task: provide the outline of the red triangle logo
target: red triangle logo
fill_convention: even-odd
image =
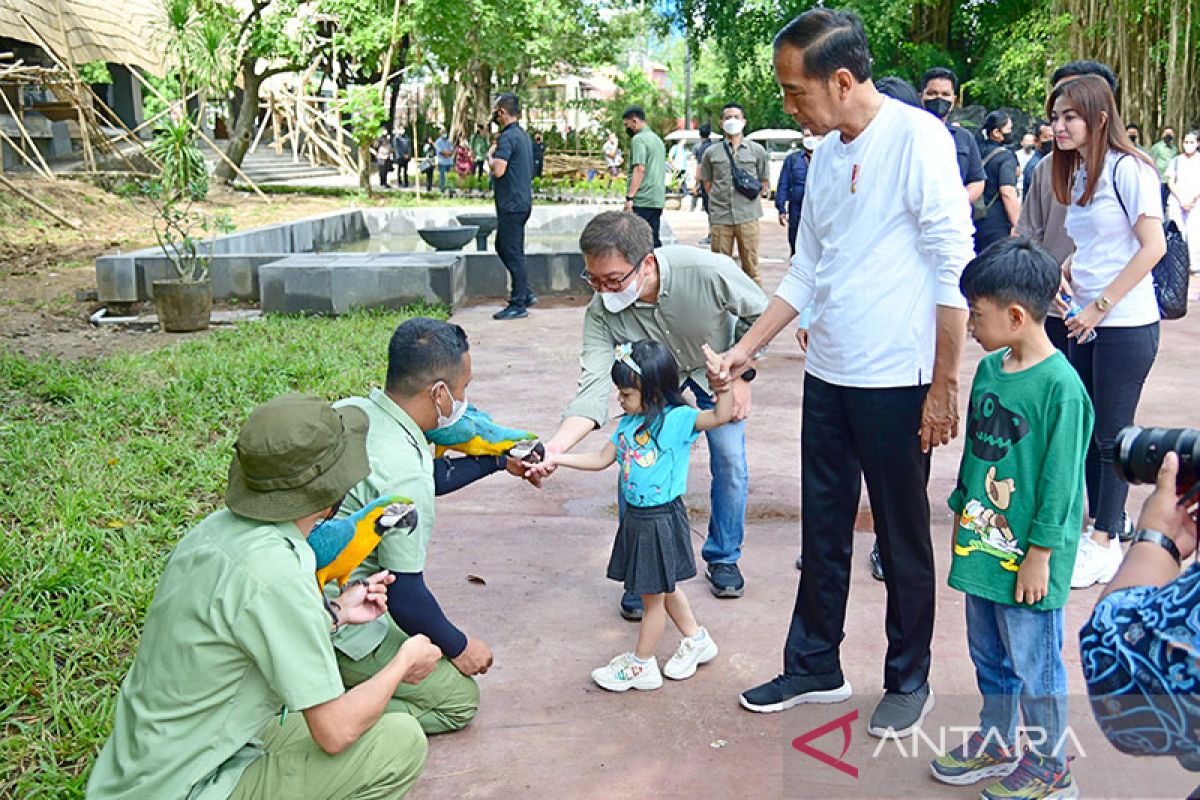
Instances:
[[[858,768],[842,760],[848,751],[852,736],[851,725],[860,717],[857,709],[825,724],[813,729],[794,739],[791,744],[794,749],[844,773],[856,779],[859,777]],[[839,756],[835,757],[813,747],[809,743],[839,728],[842,732],[842,748]]]

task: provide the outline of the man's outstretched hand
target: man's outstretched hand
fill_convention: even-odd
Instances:
[[[707,377],[711,388],[717,392],[723,391],[729,388],[734,380],[750,367],[751,355],[742,351],[739,346],[735,345],[727,351],[719,355],[708,356],[711,351],[706,348],[707,368]]]

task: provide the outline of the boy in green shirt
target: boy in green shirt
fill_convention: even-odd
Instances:
[[[960,747],[930,763],[935,779],[963,786],[987,778],[1001,778],[981,792],[982,798],[1071,798],[1079,796],[1062,749],[1067,717],[1067,682],[1063,658],[1063,607],[1067,599],[1083,512],[1085,454],[1093,423],[1093,410],[1079,377],[1047,336],[1043,324],[1059,286],[1060,274],[1052,256],[1024,239],[1007,239],[989,248],[964,268],[959,287],[970,304],[969,332],[989,354],[980,363],[972,386],[966,440],[956,488],[947,502],[957,516],[949,584],[964,592],[969,649],[983,698],[979,731]],[[1022,714],[1030,746],[1021,757],[1016,727]]]

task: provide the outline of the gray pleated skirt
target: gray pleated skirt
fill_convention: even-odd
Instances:
[[[687,513],[682,496],[668,503],[651,507],[627,506],[617,533],[607,570],[607,578],[623,583],[625,590],[640,595],[674,592],[676,582],[692,578],[697,574]]]

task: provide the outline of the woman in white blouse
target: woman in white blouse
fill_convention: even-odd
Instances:
[[[1193,130],[1184,134],[1181,152],[1169,162],[1166,172],[1169,194],[1167,205],[1168,218],[1175,221],[1188,244],[1190,263],[1193,273],[1200,272],[1200,153],[1197,148],[1200,143],[1200,132]]]
[[[1074,589],[1110,581],[1123,558],[1117,535],[1126,527],[1125,504],[1128,488],[1113,468],[1113,445],[1117,431],[1133,422],[1143,385],[1158,350],[1160,316],[1150,272],[1165,253],[1159,176],[1151,160],[1130,142],[1108,83],[1090,74],[1060,83],[1046,102],[1055,137],[1052,182],[1057,200],[1067,206],[1066,228],[1077,248],[1065,267],[1064,288],[1083,309],[1067,322],[1069,340],[1068,357],[1079,374],[1095,407],[1095,426],[1086,465],[1089,532],[1081,539],[1072,582]]]

